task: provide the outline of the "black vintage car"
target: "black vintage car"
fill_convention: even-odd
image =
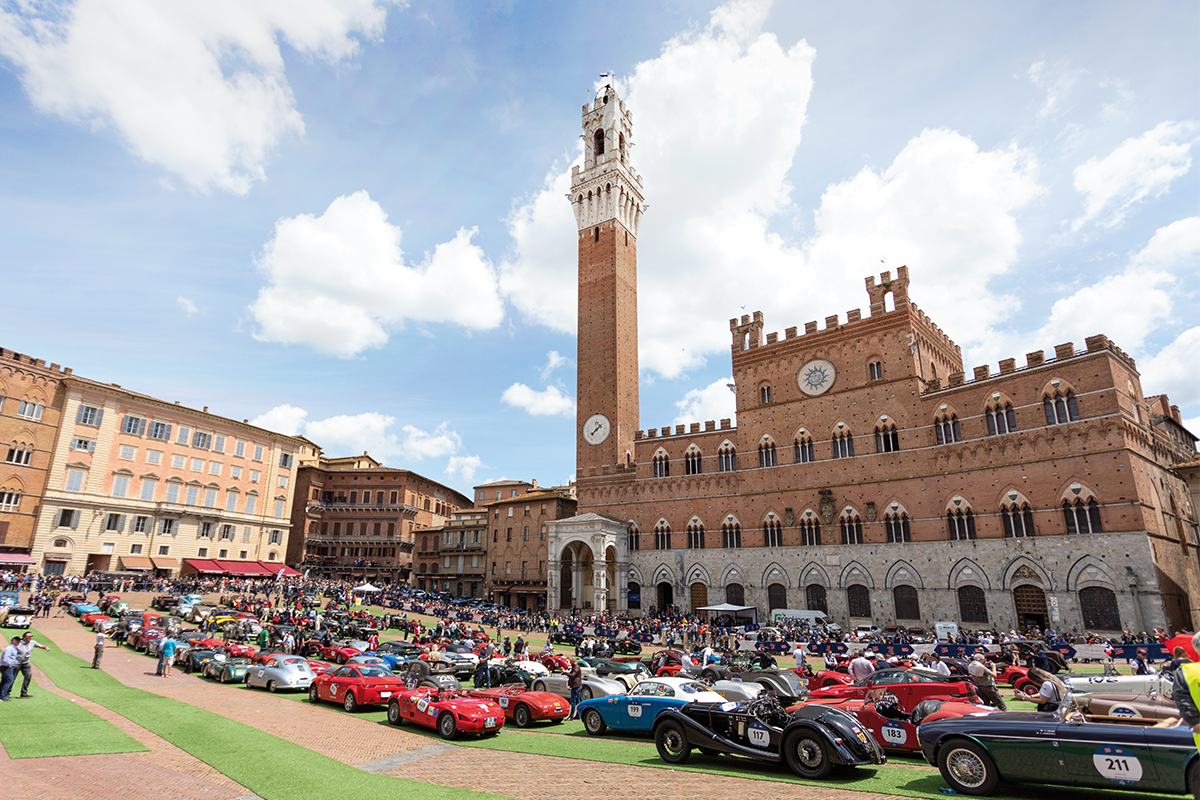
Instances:
[[[396,674],[404,680],[407,688],[412,689],[424,686],[436,689],[440,691],[459,691],[462,687],[451,671],[444,669],[433,670],[428,662],[415,660],[401,665],[395,670]]]
[[[792,669],[758,669],[736,663],[733,668],[722,665],[710,665],[701,669],[698,678],[709,685],[719,680],[738,680],[748,683],[756,683],[767,689],[774,691],[783,705],[791,705],[808,697],[807,684]]]
[[[707,756],[723,754],[744,756],[757,761],[777,764],[783,762],[798,776],[808,779],[824,779],[835,766],[852,767],[886,763],[886,756],[869,731],[848,714],[838,709],[817,705],[805,706],[790,715],[769,692],[750,703],[690,703],[678,709],[666,709],[660,713],[654,727],[654,739],[660,757],[669,763],[680,764],[688,759],[694,746]]]
[[[583,637],[578,634],[557,631],[549,634],[549,642],[556,644],[563,644],[575,646],[582,642]]]

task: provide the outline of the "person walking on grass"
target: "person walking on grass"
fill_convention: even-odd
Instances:
[[[23,676],[23,683],[20,698],[30,698],[29,687],[32,681],[32,668],[30,659],[34,648],[49,651],[49,648],[35,641],[31,632],[26,632],[18,646],[18,655],[19,669]]]

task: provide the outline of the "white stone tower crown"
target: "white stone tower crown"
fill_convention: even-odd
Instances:
[[[585,155],[583,168],[572,167],[572,191],[568,196],[574,211],[580,231],[609,220],[617,220],[636,237],[642,213],[645,209],[641,192],[642,180],[629,163],[633,129],[632,115],[613,87],[605,86],[598,92],[594,101],[583,106],[582,121]]]

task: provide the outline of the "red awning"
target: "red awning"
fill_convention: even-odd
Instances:
[[[200,559],[184,559],[184,566],[198,573],[203,574],[222,575],[226,572],[216,561]]]
[[[273,577],[273,573],[268,570],[257,562],[230,561],[218,560],[213,562],[219,567],[228,575],[235,577]]]
[[[289,577],[299,577],[301,573],[281,563],[276,563],[259,561],[257,563],[271,574],[276,576]]]
[[[0,553],[0,565],[12,566],[19,565],[31,565],[35,563],[34,559],[30,556],[26,554],[14,553]]]

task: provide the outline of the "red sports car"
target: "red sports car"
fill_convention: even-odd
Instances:
[[[853,678],[847,673],[834,670],[822,670],[814,671],[810,670],[805,672],[810,690],[832,686],[847,685],[853,682]]]
[[[309,699],[313,704],[323,700],[342,703],[347,712],[353,712],[362,706],[389,702],[398,692],[405,689],[404,681],[385,668],[372,665],[343,665],[314,679],[309,690]]]
[[[228,654],[233,657],[253,657],[257,651],[254,645],[238,643],[225,643],[225,649]]]
[[[102,612],[88,612],[80,615],[80,621],[83,625],[90,626],[97,621],[110,619],[108,618],[110,617]]]
[[[869,692],[865,700],[842,698],[817,698],[789,707],[788,712],[793,713],[803,705],[821,705],[834,706],[856,717],[859,722],[870,731],[882,748],[915,751],[921,750],[917,737],[917,726],[925,722],[976,714],[990,714],[998,710],[989,706],[945,699],[925,692],[936,692],[941,684],[914,684],[912,694],[907,702],[901,702],[898,697],[887,689],[877,689]]]
[[[558,672],[565,672],[570,669],[571,659],[564,655],[554,653],[544,654],[534,654],[531,659],[544,665],[551,673]]]
[[[911,707],[910,702],[914,696],[927,697],[931,694],[949,700],[977,701],[978,697],[974,683],[968,680],[953,681],[935,671],[912,669],[885,668],[876,671],[865,678],[845,685],[828,686],[811,691],[808,699],[831,698],[864,699],[870,690],[885,687],[897,696],[904,707]],[[930,690],[929,684],[936,685],[936,689]]]
[[[526,728],[535,720],[548,720],[558,724],[570,714],[570,704],[557,694],[547,692],[527,691],[523,684],[510,684],[504,686],[488,689],[477,689],[468,692],[468,696],[491,700],[497,703],[504,711],[505,719],[520,728]]]
[[[286,655],[282,649],[274,646],[269,646],[255,652],[251,656],[251,661],[255,664],[265,664],[272,656],[279,655]]]
[[[146,652],[148,642],[152,639],[158,639],[163,638],[166,634],[164,629],[152,627],[143,627],[128,636],[124,643],[136,651]]]
[[[404,690],[390,700],[388,707],[388,722],[394,725],[400,725],[405,721],[436,729],[444,739],[455,739],[461,733],[491,735],[500,732],[505,722],[504,709],[494,700],[469,696],[459,691],[438,691],[425,687],[412,690]]]
[[[309,659],[307,663],[314,674],[319,676],[324,674],[330,670],[334,669],[334,665],[325,662]]]
[[[340,664],[344,664],[347,660],[363,653],[364,651],[351,647],[343,643],[335,642],[329,645],[322,645],[319,649],[318,654],[320,658],[329,661],[335,661]]]

